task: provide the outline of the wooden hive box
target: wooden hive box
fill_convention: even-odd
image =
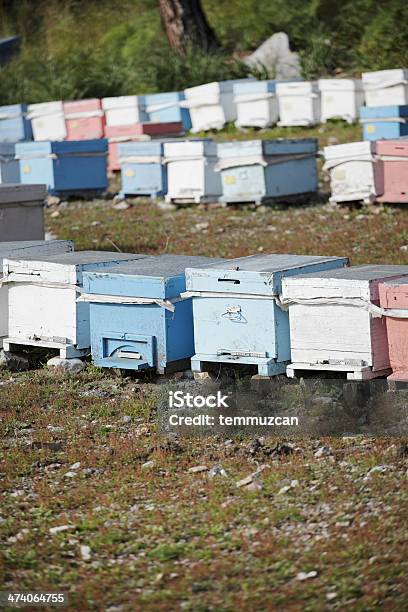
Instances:
[[[143,257],[143,255],[113,252],[83,251],[50,256],[32,255],[21,258],[4,258],[3,263],[3,276],[9,284],[8,298],[9,302],[9,336],[4,342],[5,350],[10,350],[16,345],[39,346],[59,349],[61,357],[68,358],[88,353],[90,348],[89,303],[76,301],[82,291],[83,273],[90,270],[102,271],[106,267],[111,267],[123,262]]]
[[[408,278],[399,278],[394,280],[380,283],[379,287],[380,305],[385,311],[385,320],[387,332],[389,360],[393,372],[387,378],[393,380],[408,381]]]
[[[50,102],[34,104],[29,105],[27,117],[31,122],[32,130],[35,141],[61,141],[65,139],[67,134],[64,114],[63,101]]]
[[[288,376],[294,376],[296,372],[306,370],[342,372],[347,373],[347,378],[360,380],[373,378],[388,374],[390,368],[385,319],[379,316],[379,282],[408,273],[408,266],[376,265],[363,265],[342,269],[303,275],[295,278],[285,278],[282,284],[282,299],[289,307],[290,335],[292,362],[287,369]]]
[[[145,108],[144,96],[120,96],[118,97],[110,97],[102,99],[102,107],[105,113],[106,121],[107,126],[112,127],[139,124],[138,123],[146,122],[148,118]]]
[[[74,101],[64,103],[64,113],[66,124],[67,135],[66,140],[90,140],[103,138],[104,134],[105,116],[101,106],[101,101],[98,99],[90,99],[86,100]]]
[[[32,135],[31,123],[27,118],[27,105],[23,104],[13,104],[15,105],[0,106],[0,142],[10,142],[14,143],[19,141],[32,140]]]
[[[408,203],[408,141],[403,139],[398,140],[380,140],[375,143],[378,162],[378,171],[381,177],[382,193],[377,199],[380,202],[393,203]]]
[[[167,202],[189,203],[190,202],[197,203],[209,201],[217,201],[221,195],[222,191],[221,178],[219,172],[214,171],[217,161],[217,145],[214,141],[207,139],[194,139],[196,140],[176,141],[164,143],[164,153],[167,170],[168,191],[165,197]]]
[[[344,258],[279,254],[257,255],[229,260],[204,268],[186,269],[187,294],[193,297],[194,332],[195,340],[195,354],[192,360],[192,370],[203,371],[208,363],[222,363],[230,365],[252,365],[257,367],[259,375],[271,376],[285,372],[290,356],[289,323],[288,312],[280,307],[279,300],[282,280],[287,276],[293,276],[309,270],[325,270],[346,265],[348,260]]]
[[[303,81],[296,81],[292,82],[281,82],[276,84],[276,90],[278,99],[280,119],[278,125],[283,127],[296,126],[311,126],[320,122],[321,111],[320,106],[320,93],[317,82]]]
[[[223,128],[226,123],[237,120],[237,112],[233,90],[234,85],[240,83],[250,81],[256,79],[245,79],[231,80],[209,83],[189,88],[184,90],[185,100],[181,102],[181,107],[189,109],[192,125],[191,132],[195,133],[214,129],[218,130]]]
[[[108,187],[107,170],[107,139],[70,141],[60,142],[32,142],[16,144],[16,157],[19,161],[20,167],[21,182],[46,184],[50,194],[65,196],[73,195],[92,196],[102,193]]]
[[[366,105],[370,107],[374,107],[394,105],[408,105],[408,69],[392,69],[363,73],[362,79],[365,95]]]
[[[397,106],[364,107],[360,108],[360,122],[363,126],[363,139],[373,141],[384,139],[394,139],[408,135],[408,105],[402,106]]]
[[[321,122],[325,123],[330,119],[343,119],[349,123],[358,120],[360,107],[364,105],[364,93],[361,79],[319,79],[318,85],[321,95]]]
[[[108,169],[112,172],[120,170],[119,154],[118,147],[120,143],[144,141],[149,141],[155,139],[177,137],[183,134],[183,127],[181,122],[173,122],[169,123],[142,123],[125,126],[106,126],[105,131],[105,135],[109,143]]]
[[[221,173],[223,194],[220,200],[227,203],[240,202],[254,202],[259,205],[265,200],[309,193],[317,191],[317,168],[316,164],[317,148],[317,139],[309,139],[283,140],[263,140],[241,141],[218,144],[218,162],[215,169]]]
[[[331,194],[330,201],[335,202],[362,201],[367,204],[376,200],[383,190],[379,165],[375,155],[375,143],[367,141],[362,141],[324,147],[325,164],[324,169],[328,171],[330,175]]]
[[[91,337],[92,357],[96,366],[138,370],[153,368],[160,373],[189,368],[190,359],[194,352],[193,321],[191,299],[180,300],[180,295],[185,289],[185,267],[204,266],[217,260],[201,257],[193,257],[181,255],[163,255],[156,257],[148,257],[106,269],[102,272],[88,272],[84,274],[84,289],[87,293],[82,298],[90,302]]]
[[[44,240],[44,209],[46,194],[47,193],[45,185],[29,185],[13,184],[0,184],[0,242],[4,241],[29,240]]]
[[[266,80],[262,81],[237,82],[233,88],[234,100],[237,110],[237,118],[235,122],[236,127],[253,127],[264,128],[272,126],[276,124],[279,118],[278,101],[276,95],[276,80]]]
[[[167,191],[167,169],[164,163],[163,150],[163,143],[158,141],[144,142],[118,143],[119,162],[121,169],[121,190],[119,196],[124,199],[128,195],[132,195],[149,196],[153,199],[164,195]]]
[[[20,258],[35,254],[36,256],[51,255],[73,251],[74,247],[72,241],[58,240],[51,240],[47,241],[39,240],[28,241],[21,240],[12,242],[0,242],[0,268],[3,269],[3,258],[17,257]],[[9,318],[8,295],[9,286],[6,282],[0,285],[0,348],[3,344],[3,339],[8,336],[8,322]]]
[[[0,142],[0,184],[7,183],[20,183],[20,173],[19,162],[15,158],[15,149],[16,143],[6,142]]]
[[[144,96],[145,102],[145,109],[148,117],[148,121],[154,123],[167,123],[182,122],[184,131],[189,131],[191,128],[191,123],[190,114],[187,108],[182,108],[180,104],[181,101],[185,100],[185,96],[184,92],[164,92],[166,93],[148,94]]]

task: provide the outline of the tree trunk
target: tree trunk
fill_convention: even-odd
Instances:
[[[205,52],[219,48],[219,43],[213,30],[207,20],[201,5],[201,0],[158,0],[162,23],[171,47],[178,55],[185,55],[186,48],[189,43]]]

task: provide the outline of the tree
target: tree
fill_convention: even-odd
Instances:
[[[201,5],[201,0],[158,0],[162,23],[171,47],[178,55],[185,55],[187,46],[190,44],[205,52],[216,50],[220,46],[214,31],[209,24]]]

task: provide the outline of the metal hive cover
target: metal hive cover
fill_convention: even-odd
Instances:
[[[144,276],[154,278],[168,278],[184,274],[186,268],[197,267],[206,267],[210,264],[225,261],[221,259],[198,256],[170,255],[155,256],[147,257],[141,260],[131,261],[117,265],[112,268],[105,268],[101,274],[107,274],[137,276]]]
[[[48,262],[55,264],[68,265],[80,265],[113,261],[126,260],[131,258],[144,257],[146,255],[138,254],[123,253],[103,251],[78,251],[73,252],[44,256],[39,253],[25,256],[22,258],[27,261]]]
[[[265,255],[255,255],[247,257],[225,260],[219,260],[222,265],[216,264],[209,265],[209,268],[224,270],[234,270],[248,272],[264,272],[268,273],[279,272],[315,263],[338,260],[340,257],[318,256],[295,255],[289,254],[267,254]]]
[[[325,279],[354,280],[369,281],[399,275],[408,274],[408,265],[364,265],[341,268],[339,268],[327,271],[303,274],[296,277],[297,281],[306,278]]]

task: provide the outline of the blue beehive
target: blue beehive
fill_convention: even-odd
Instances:
[[[39,183],[47,185],[49,193],[58,195],[93,194],[102,192],[108,187],[107,170],[107,139],[97,140],[69,141],[49,142],[51,141],[16,143],[16,157],[19,161],[20,165],[21,183]]]
[[[0,183],[20,183],[20,177],[19,162],[15,160],[15,143],[4,142],[0,142]]]
[[[91,343],[93,360],[96,366],[138,370],[153,368],[160,373],[171,370],[182,369],[190,366],[189,360],[194,352],[193,324],[191,299],[180,300],[180,295],[185,289],[185,268],[193,266],[203,267],[217,260],[207,258],[170,255],[163,255],[123,264],[99,273],[84,273],[85,300],[90,301]]]
[[[317,270],[324,270],[341,267],[347,265],[347,258],[276,254],[269,254],[239,258],[212,265],[204,269],[186,269],[187,294],[192,296],[194,320],[195,354],[191,362],[193,371],[202,371],[205,367],[206,362],[233,364],[245,364],[257,366],[259,375],[270,376],[285,372],[286,366],[290,359],[289,313],[282,308],[279,302],[282,278]]]
[[[164,195],[167,191],[167,167],[163,162],[163,143],[156,141],[132,142],[118,144],[119,163],[121,168],[121,188],[120,197],[124,197],[127,195],[146,195],[152,198]]]
[[[32,138],[31,122],[26,118],[27,108],[26,104],[14,104],[16,105],[0,106],[0,142],[16,142],[20,141],[31,140]]]
[[[360,107],[360,121],[363,126],[363,134],[364,140],[374,141],[382,139],[393,139],[408,135],[408,105],[403,105],[399,106]]]
[[[317,140],[312,138],[305,139],[265,140],[241,141],[218,144],[218,162],[215,170],[221,171],[223,195],[220,200],[226,202],[254,202],[258,205],[264,200],[313,192],[317,191],[317,169],[316,165],[317,145]]]
[[[191,122],[189,109],[180,107],[180,101],[185,99],[184,92],[165,92],[167,93],[149,94],[144,96],[145,108],[149,121],[155,123],[182,122],[185,131],[189,131],[191,128]]]

